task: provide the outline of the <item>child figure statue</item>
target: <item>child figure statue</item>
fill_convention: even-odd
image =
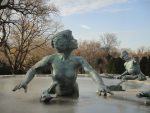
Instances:
[[[68,30],[64,30],[56,34],[52,39],[51,43],[53,48],[54,48],[59,52],[45,57],[30,68],[26,75],[25,79],[12,90],[15,91],[21,88],[24,88],[25,92],[27,92],[27,86],[32,79],[33,79],[34,75],[40,72],[45,68],[47,67],[51,68],[52,74],[52,79],[53,81],[51,86],[45,91],[43,93],[41,97],[41,101],[45,102],[49,102],[52,98],[56,97],[63,96],[79,97],[79,92],[78,85],[76,81],[77,76],[78,68],[83,68],[87,74],[91,75],[92,77],[96,82],[98,86],[98,92],[101,93],[99,94],[104,93],[105,96],[107,96],[107,93],[113,94],[112,93],[107,87],[104,83],[102,79],[99,75],[88,63],[85,59],[79,56],[75,56],[71,54],[74,49],[77,49],[78,46],[77,41],[72,35],[72,31]]]
[[[124,60],[125,60],[124,66],[125,66],[126,71],[118,77],[117,76],[118,79],[129,80],[133,80],[137,79],[141,81],[147,80],[146,79],[145,75],[141,72],[140,66],[138,61],[137,61],[133,58],[131,58],[128,56],[128,52],[126,51],[124,51],[122,52],[120,57]]]

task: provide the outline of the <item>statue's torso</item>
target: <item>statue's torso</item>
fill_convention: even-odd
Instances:
[[[64,86],[74,85],[74,84],[76,81],[77,74],[77,70],[79,66],[79,62],[77,61],[75,57],[70,57],[70,58],[66,60],[62,60],[59,56],[56,56],[56,59],[55,57],[51,64],[52,66],[52,72],[53,80]]]
[[[133,59],[128,60],[130,61],[126,61],[124,65],[126,70],[127,70],[129,74],[133,74],[134,75],[139,73],[140,71],[139,64]]]

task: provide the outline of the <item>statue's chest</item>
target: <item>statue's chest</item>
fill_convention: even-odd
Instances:
[[[69,60],[65,61],[57,60],[59,61],[54,61],[52,65],[53,69],[59,71],[67,71],[72,70],[72,71],[76,69],[77,67],[77,63],[74,61],[71,60],[67,61]]]
[[[128,70],[137,71],[138,69],[138,67],[137,62],[136,64],[134,60],[131,60],[125,63],[125,65],[126,70]]]
[[[56,79],[65,79],[63,80],[68,79],[72,79],[76,78],[78,65],[75,61],[70,60],[68,61],[64,61],[58,60],[54,62],[53,62],[52,66],[53,70],[53,77]]]
[[[133,67],[133,61],[132,60],[125,63],[125,67],[128,71],[128,69],[132,69]]]

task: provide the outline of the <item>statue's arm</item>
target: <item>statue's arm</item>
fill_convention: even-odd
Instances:
[[[93,80],[97,82],[95,83],[97,83],[99,92],[102,93],[100,92],[108,93],[112,94],[109,89],[108,90],[104,83],[102,79],[99,75],[89,64],[86,60],[81,57],[80,59],[80,63],[85,72],[89,75],[92,76]]]
[[[21,83],[15,86],[13,90],[14,91],[15,91],[21,88],[24,88],[25,92],[27,92],[27,86],[32,79],[34,78],[35,74],[40,72],[49,65],[51,64],[52,56],[47,56],[45,57],[41,60],[38,62],[33,66],[29,69],[25,76],[25,78],[22,82],[21,80]]]
[[[128,71],[127,70],[125,71],[120,75],[115,78],[119,79],[122,79],[122,77],[128,74]]]
[[[25,78],[22,82],[22,83],[27,85],[33,78],[35,75],[36,74],[40,72],[45,69],[45,68],[51,64],[51,56],[47,56],[45,57],[41,60],[38,62],[28,70],[25,76]]]
[[[127,70],[125,71],[121,74],[121,78],[122,77],[128,74],[128,71]]]

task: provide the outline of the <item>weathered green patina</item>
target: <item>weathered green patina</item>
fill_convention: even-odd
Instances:
[[[137,94],[136,96],[140,98],[143,97],[148,97],[150,100],[150,90],[148,91],[143,91]]]
[[[88,63],[85,59],[79,56],[75,56],[71,54],[73,50],[78,48],[77,40],[73,38],[72,33],[73,32],[69,30],[65,30],[56,34],[53,38],[51,43],[53,48],[56,48],[58,52],[58,53],[44,57],[41,61],[37,62],[27,73],[25,79],[18,85],[12,90],[15,91],[21,88],[24,88],[26,93],[27,89],[27,86],[32,79],[33,79],[34,75],[40,72],[44,69],[48,67],[51,68],[52,72],[52,76],[53,82],[49,89],[48,89],[45,91],[43,93],[41,97],[41,101],[47,102],[48,101],[54,97],[63,96],[67,96],[78,97],[79,95],[79,91],[77,81],[76,83],[77,73],[79,68],[83,68],[85,71],[87,73],[92,76],[92,77],[96,82],[98,86],[98,90],[100,93],[104,93],[104,95],[108,95],[106,94],[108,93],[112,94],[108,88],[105,85],[103,81],[99,75]]]
[[[118,77],[117,76],[118,79],[129,80],[133,80],[137,79],[141,81],[146,80],[146,77],[145,76],[141,71],[139,63],[135,58],[130,58],[127,51],[124,51],[122,52],[120,57],[127,62],[124,63],[124,64],[126,71]]]

